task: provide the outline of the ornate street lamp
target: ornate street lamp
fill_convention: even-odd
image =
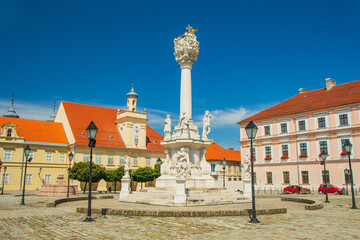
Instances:
[[[254,121],[250,121],[245,128],[247,136],[251,141],[250,152],[251,150],[251,180],[252,200],[252,208],[251,212],[250,221],[252,223],[260,223],[260,221],[256,218],[255,199],[254,177],[253,157],[253,139],[257,138],[256,137],[257,132],[258,128],[257,127],[253,122]]]
[[[26,174],[27,170],[27,163],[31,161],[33,159],[30,156],[31,149],[30,149],[29,145],[27,145],[24,150],[25,158],[25,165],[24,180],[23,185],[22,200],[20,204],[21,205],[25,205],[24,201],[25,191]]]
[[[223,188],[225,188],[225,179],[226,181],[225,176],[226,162],[225,157],[223,161],[222,160],[223,168]]]
[[[98,129],[92,120],[91,122],[87,128],[86,129],[89,141],[90,153],[90,163],[89,180],[88,187],[89,185],[88,204],[88,210],[86,219],[83,221],[89,221],[89,222],[94,220],[91,216],[91,201],[92,193],[91,195],[92,181],[92,148],[95,147],[96,141],[95,139]]]
[[[72,152],[71,151],[68,155],[69,160],[68,175],[68,181],[67,194],[67,198],[69,198],[69,191],[70,177],[70,173],[71,163],[73,159],[74,156]]]
[[[325,203],[329,203],[328,197],[328,193],[327,178],[326,162],[326,158],[328,157],[328,154],[324,151],[322,151],[320,155],[322,160],[321,161],[321,165],[324,165],[324,169],[325,179],[324,177],[325,186],[326,198]]]
[[[5,166],[3,167],[4,173],[2,174],[3,178],[2,176],[3,181],[2,182],[2,188],[1,195],[3,195],[4,187],[4,186],[6,175],[7,166]]]
[[[160,166],[162,163],[161,159],[159,157],[156,161],[156,166],[157,164],[159,168],[158,173],[158,178],[160,175]]]
[[[356,202],[355,204],[355,199],[353,183],[353,177],[351,163],[350,155],[352,150],[352,144],[348,141],[346,141],[344,145],[345,151],[347,152],[349,161],[349,167],[350,181],[351,185],[352,199],[352,209],[357,209]]]

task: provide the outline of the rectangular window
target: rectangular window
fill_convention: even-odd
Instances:
[[[326,124],[325,117],[322,117],[318,118],[318,128],[326,128]]]
[[[51,163],[53,159],[53,152],[46,152],[46,161],[47,163]]]
[[[98,154],[97,153],[95,163],[98,164],[102,164],[101,157],[102,159],[102,156]]]
[[[4,161],[11,161],[12,157],[12,150],[6,149],[4,151]]]
[[[256,158],[256,154],[255,147],[252,148],[253,159],[255,162]],[[250,157],[251,157],[251,156],[250,155]]]
[[[51,174],[45,174],[44,179],[44,184],[51,184]]]
[[[265,149],[265,157],[266,155],[265,160],[271,160],[271,147],[270,146],[266,146]]]
[[[270,135],[270,126],[264,126],[264,131],[265,135]]]
[[[307,157],[307,143],[300,143],[300,157]]]
[[[342,152],[346,152],[345,147],[344,146],[346,142],[350,142],[349,139],[343,139],[341,140]]]
[[[83,154],[83,162],[89,162],[90,160],[89,154]]]
[[[138,165],[138,161],[137,157],[134,157],[133,160],[133,164],[134,166],[138,166],[137,163]]]
[[[66,158],[66,154],[64,153],[59,153],[59,163],[65,163]]]
[[[124,161],[124,156],[120,156],[120,165],[124,165],[125,164]]]
[[[108,163],[109,165],[113,165],[114,163],[113,159],[113,155],[108,155]]]
[[[266,172],[267,182],[267,184],[272,184],[273,182],[272,176],[272,172]]]
[[[351,183],[350,176],[350,172],[348,171],[344,171],[345,180],[345,184],[350,184]]]
[[[289,171],[283,171],[283,183],[286,184],[290,184],[290,176]]]
[[[150,158],[146,158],[146,166],[149,167],[150,165]]]
[[[211,164],[211,172],[215,172],[215,170],[216,164]]]
[[[283,123],[279,126],[281,126],[281,133],[287,133],[288,132],[287,129],[287,123]]]
[[[288,145],[281,145],[282,149],[282,157],[285,157],[283,158],[288,157]]]
[[[319,142],[320,146],[320,155],[323,151],[327,154],[328,154],[327,141],[321,141]]]
[[[26,174],[25,179],[25,184],[32,184],[32,174]]]
[[[309,184],[309,176],[308,171],[301,171],[302,180],[302,184]]]
[[[341,114],[340,116],[339,114],[340,126],[347,125],[348,125],[348,115],[346,114]]]
[[[5,184],[9,184],[9,173],[5,173],[5,177],[3,172],[1,175],[1,184],[4,183]]]
[[[329,170],[326,170],[326,171],[326,175],[324,170],[322,170],[322,171],[322,180],[324,185],[325,183],[325,179],[326,181],[326,183],[329,184],[330,182],[330,177]]]
[[[305,131],[306,129],[305,120],[302,120],[298,122],[299,127],[299,131]]]
[[[139,139],[137,135],[134,136],[134,141],[135,145],[139,145],[138,144]]]

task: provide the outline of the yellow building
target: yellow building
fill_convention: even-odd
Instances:
[[[24,177],[26,181],[26,190],[40,190],[43,184],[57,184],[57,176],[61,176],[67,177],[67,169],[69,165],[68,159],[69,149],[68,142],[62,124],[53,122],[24,119],[18,118],[16,114],[10,117],[0,117],[1,134],[0,135],[0,156],[2,163],[1,183],[5,182],[4,190],[21,190]],[[30,145],[32,161],[27,164],[27,169],[26,176],[24,176],[25,161],[24,150],[26,145]],[[4,176],[4,166],[8,167]]]
[[[163,140],[162,136],[147,125],[147,116],[146,111],[142,112],[137,112],[137,101],[138,97],[133,88],[127,95],[127,110],[123,110],[62,101],[55,117],[55,122],[62,123],[70,146],[70,151],[74,152],[74,158],[75,162],[85,162],[89,161],[90,148],[88,147],[89,141],[86,132],[87,127],[92,120],[98,128],[98,132],[96,136],[96,146],[93,150],[93,162],[104,167],[108,170],[116,169],[120,166],[124,165],[124,156],[127,155],[131,158],[130,168],[134,170],[140,167],[154,167],[155,163],[158,158],[165,159],[164,147],[159,144]],[[110,187],[114,188],[111,183],[106,184],[103,179],[98,184],[97,191],[106,191]]]

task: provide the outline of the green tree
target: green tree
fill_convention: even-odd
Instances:
[[[141,184],[141,190],[142,188],[142,183],[144,182],[153,181],[157,175],[157,173],[155,173],[154,169],[153,169],[149,167],[144,167],[146,168],[139,168],[131,174],[131,178],[133,181],[140,182]]]
[[[119,181],[121,181],[121,179],[124,175],[124,166],[122,166],[115,170],[106,170],[103,179],[107,182],[115,182],[115,194],[116,192],[116,183]]]
[[[160,165],[156,164],[155,163],[154,170],[153,168],[155,178],[157,178],[161,176],[161,172],[160,171],[161,167],[161,163]]]
[[[70,178],[81,182],[85,182],[84,193],[87,185],[87,183],[89,180],[90,166],[90,162],[82,163],[84,162],[79,162],[74,164],[70,170]],[[105,172],[105,168],[98,166],[100,165],[92,164],[92,182],[94,183],[98,182],[102,179],[104,178]]]

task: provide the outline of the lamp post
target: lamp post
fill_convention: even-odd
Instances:
[[[25,191],[26,174],[27,170],[27,163],[31,161],[32,159],[30,156],[29,158],[31,150],[29,146],[30,145],[27,145],[24,150],[25,158],[25,167],[24,178],[23,185],[22,200],[20,204],[21,205],[25,205],[24,201]]]
[[[160,158],[159,157],[156,161],[156,165],[158,165],[159,167],[158,174],[158,178],[160,175],[160,164],[161,166],[162,162]]]
[[[2,176],[3,181],[2,182],[2,188],[1,195],[3,195],[4,187],[4,186],[6,175],[7,166],[5,166],[3,167],[4,173],[2,174],[3,178]]]
[[[258,128],[257,127],[253,122],[254,121],[250,121],[245,128],[247,136],[250,139],[251,143],[250,149],[251,153],[251,180],[252,200],[252,208],[251,212],[250,221],[252,223],[260,223],[260,221],[256,218],[255,199],[254,179],[254,175],[253,158],[253,139],[257,138],[256,137],[257,132]]]
[[[348,183],[349,179],[350,171],[349,169],[344,169],[345,176],[345,180],[346,190],[345,194],[348,195]]]
[[[91,122],[87,128],[86,129],[89,141],[90,153],[90,166],[89,177],[89,181],[88,185],[89,185],[88,204],[88,210],[86,219],[84,219],[84,221],[89,222],[94,220],[91,216],[91,201],[92,193],[91,195],[92,179],[92,148],[95,147],[96,141],[95,139],[98,129],[92,120]]]
[[[222,160],[223,168],[223,188],[227,187],[225,185],[225,179],[226,181],[225,174],[226,166],[226,162],[225,157],[223,161]]]
[[[348,140],[344,145],[345,151],[347,152],[349,161],[349,167],[350,181],[351,185],[352,199],[352,209],[357,209],[357,207],[355,201],[354,189],[353,184],[353,177],[351,163],[350,155],[352,150],[352,145]]]
[[[325,188],[326,198],[325,203],[329,203],[328,197],[328,193],[327,178],[326,162],[326,159],[328,155],[325,151],[322,151],[320,155],[322,160],[321,161],[321,165],[324,165],[324,170],[325,176],[324,180],[325,184]]]
[[[70,177],[70,173],[71,163],[73,159],[74,156],[72,152],[71,151],[68,155],[69,160],[68,175],[68,181],[67,194],[67,198],[69,198],[69,193]]]

